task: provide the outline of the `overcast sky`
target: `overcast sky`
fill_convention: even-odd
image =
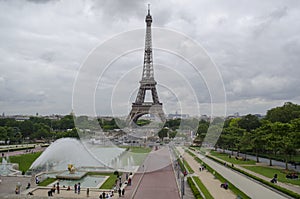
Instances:
[[[300,22],[300,1],[290,0],[257,0],[239,1],[189,0],[185,1],[175,0],[160,1],[122,0],[87,0],[45,1],[31,0],[26,1],[8,0],[0,0],[0,111],[9,114],[64,114],[70,113],[72,109],[72,96],[73,86],[78,70],[89,54],[93,49],[114,36],[123,32],[145,27],[144,21],[147,10],[147,4],[151,3],[151,13],[153,17],[153,26],[175,30],[186,35],[196,41],[204,48],[219,70],[223,80],[227,98],[227,114],[265,113],[270,108],[282,105],[285,100],[300,104]],[[165,62],[171,67],[173,58],[167,54],[156,52],[154,56],[155,77],[158,82],[167,81],[173,82],[170,75],[163,75]],[[134,101],[142,70],[141,65],[131,74],[136,74],[135,80],[128,84],[134,85],[135,91],[126,91],[126,87],[119,89],[118,98],[130,99],[124,101],[126,108],[118,114],[125,114],[130,108],[130,102]],[[160,98],[170,112],[180,111],[172,102],[171,98],[181,93],[179,87],[173,95],[161,86],[158,89]],[[112,66],[110,72],[118,71],[118,63],[128,63],[134,59],[132,66],[143,63],[143,51],[132,52],[126,59],[121,59]],[[105,105],[107,98],[96,95],[98,104],[97,112],[102,115],[107,115],[111,113],[110,108]],[[194,89],[197,94],[199,104],[204,106],[208,104],[207,91]],[[203,108],[201,114],[210,114],[209,108]],[[197,78],[192,84],[197,85],[204,84]],[[187,110],[193,109],[192,105]]]

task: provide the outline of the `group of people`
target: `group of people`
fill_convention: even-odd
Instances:
[[[226,182],[224,183],[222,183],[220,187],[226,189],[227,191],[228,187],[228,183]]]
[[[81,184],[79,183],[77,184],[75,184],[74,187],[74,193],[76,193],[80,194],[81,188]]]
[[[289,173],[291,174],[287,174],[286,177],[286,178],[291,179],[298,179],[298,177],[297,173]]]
[[[199,170],[199,171],[203,171],[206,167],[205,165],[200,165]]]
[[[101,199],[110,198],[114,196],[114,192],[113,191],[109,192],[107,192],[103,191],[99,196],[99,199]]]
[[[58,181],[57,183],[52,186],[52,187],[48,192],[48,196],[53,196],[53,195],[55,192],[56,190],[58,195],[59,193],[60,195],[60,186]]]

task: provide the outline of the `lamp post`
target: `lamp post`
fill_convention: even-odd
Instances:
[[[185,190],[184,181],[185,176],[182,176],[181,179],[181,194],[182,192],[181,197],[183,199],[183,195],[185,194]]]

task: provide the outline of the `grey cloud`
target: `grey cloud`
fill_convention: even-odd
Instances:
[[[254,36],[257,37],[261,35],[267,28],[273,24],[271,23],[277,22],[282,18],[288,15],[288,8],[286,7],[281,7],[283,8],[278,8],[266,16],[257,17],[259,21],[254,30]]]
[[[148,2],[144,1],[90,0],[76,1],[0,1],[0,55],[1,59],[0,68],[0,82],[1,102],[0,112],[15,113],[33,113],[37,112],[52,113],[68,113],[71,109],[72,90],[77,71],[91,50],[109,38],[121,32],[145,26],[144,19],[146,14]],[[244,1],[239,3],[232,1],[221,2],[208,0],[200,1],[161,1],[155,0],[150,2],[153,19],[153,26],[165,27],[179,31],[189,36],[204,47],[218,67],[223,78],[228,97],[228,113],[238,112],[245,113],[262,113],[273,106],[277,106],[286,100],[300,103],[299,90],[300,81],[298,75],[300,71],[299,65],[300,39],[298,35],[300,31],[299,1]],[[126,58],[119,60],[108,72],[103,81],[103,88],[97,91],[100,112],[104,114],[111,112],[110,105],[108,88],[114,87],[117,80],[132,67],[142,65],[143,59],[143,52],[137,52]],[[209,105],[210,97],[204,81],[191,70],[186,70],[187,66],[184,62],[166,53],[154,51],[154,62],[169,66],[178,71],[193,85],[202,109],[209,113]],[[184,93],[185,86],[176,82],[164,67],[157,65],[154,70],[157,82],[176,87],[178,93]],[[137,88],[141,75],[141,67],[125,79],[128,85],[129,91],[122,87],[119,98],[130,99],[135,96],[129,94]],[[176,106],[176,99],[166,90],[160,89],[159,96],[168,107]],[[121,105],[128,104],[119,100]],[[192,99],[186,98],[187,104]],[[105,103],[105,107],[100,106]]]

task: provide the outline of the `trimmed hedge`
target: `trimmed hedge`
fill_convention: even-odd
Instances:
[[[34,146],[30,146],[28,147],[20,147],[6,148],[0,149],[1,154],[3,152],[9,152],[23,150],[29,149],[33,149],[36,147]]]
[[[187,177],[187,181],[192,191],[195,198],[198,199],[203,199],[198,189],[191,178],[192,177]]]

